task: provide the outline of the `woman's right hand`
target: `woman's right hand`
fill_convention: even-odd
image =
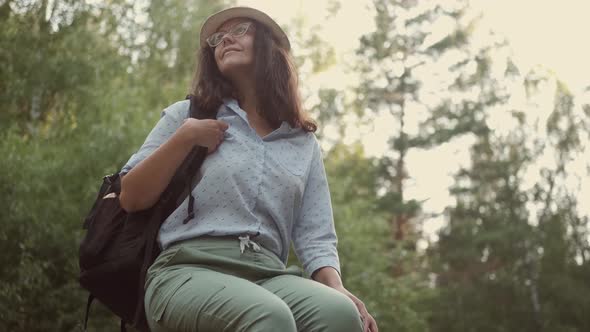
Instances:
[[[223,140],[225,131],[228,129],[229,125],[225,122],[219,120],[207,119],[203,119],[201,120],[193,118],[187,118],[183,123],[179,129],[187,138],[191,144],[202,146],[208,148],[208,154],[212,153],[216,150]]]

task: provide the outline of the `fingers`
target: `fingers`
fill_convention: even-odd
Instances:
[[[377,324],[373,317],[369,314],[364,303],[354,295],[344,289],[343,288],[342,292],[350,298],[358,309],[363,326],[363,332],[378,332]]]
[[[187,118],[183,120],[183,123],[190,121],[201,123],[200,124],[205,127],[214,128],[218,129],[222,131],[226,131],[229,127],[229,124],[223,121],[210,119],[199,120],[192,118]]]
[[[362,320],[363,324],[363,332],[378,332],[378,330],[376,322],[373,317],[369,314],[363,302],[359,300],[359,301],[355,303],[361,315]]]
[[[370,316],[364,304],[365,303],[358,301],[360,302],[356,303],[358,309],[363,318]]]
[[[373,317],[369,314],[368,315],[363,317],[363,332],[378,332],[378,329],[377,324]]]
[[[378,332],[378,327],[376,321],[371,317],[370,331],[373,332]]]
[[[217,145],[221,144],[221,143],[223,140],[225,135],[225,131],[229,128],[229,125],[225,122],[217,120],[215,120],[215,125],[216,123],[217,127],[215,131],[215,136],[217,141]]]
[[[216,151],[219,146],[222,142],[224,138],[224,131],[222,130],[215,130],[213,133],[214,140],[212,143],[214,144],[208,148],[208,155]]]
[[[356,306],[359,312],[363,326],[363,332],[370,332],[369,327],[370,320],[366,318],[370,316],[367,311],[363,302],[361,301],[353,295],[351,293],[350,297],[354,300],[353,301]]]
[[[227,130],[229,127],[229,126],[226,122],[219,120],[215,121],[217,122],[219,128],[223,131]]]
[[[367,315],[362,315],[363,328],[363,332],[378,332],[378,328],[376,322],[373,317],[369,314],[367,312]]]
[[[376,322],[372,316],[369,316],[370,323],[369,324],[369,331],[372,332],[378,332],[378,327]]]
[[[221,144],[222,140],[223,142],[224,136],[225,136],[224,131],[220,130],[219,132],[218,130],[218,144]]]

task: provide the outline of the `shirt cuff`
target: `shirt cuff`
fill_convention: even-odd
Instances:
[[[304,269],[310,279],[314,271],[320,268],[328,266],[333,267],[338,273],[341,278],[341,274],[340,265],[338,259],[331,256],[325,256],[316,258],[309,263]]]

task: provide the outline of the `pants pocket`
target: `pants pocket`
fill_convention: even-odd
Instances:
[[[181,287],[185,284],[190,281],[192,277],[191,274],[183,274],[174,277],[168,280],[164,280],[154,286],[154,290],[152,295],[150,308],[151,314],[152,319],[157,322],[161,321],[162,317],[163,316],[170,301],[176,294]]]

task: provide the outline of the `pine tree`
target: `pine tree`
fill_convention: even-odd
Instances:
[[[452,191],[457,203],[448,210],[448,225],[441,231],[438,243],[431,249],[440,295],[436,303],[431,326],[434,331],[496,331],[500,330],[551,331],[561,330],[582,331],[587,329],[587,322],[582,318],[589,305],[582,299],[590,288],[578,280],[588,269],[583,257],[588,247],[578,240],[587,235],[588,217],[580,216],[577,210],[577,199],[566,185],[567,170],[572,158],[583,146],[580,136],[587,132],[588,119],[584,119],[575,104],[575,99],[562,82],[532,71],[524,78],[529,92],[548,81],[555,83],[555,105],[544,121],[536,121],[534,113],[512,111],[517,126],[506,129],[504,134],[488,129],[476,137],[476,144],[471,148],[472,163],[458,174]],[[526,188],[525,179],[538,167],[540,179],[532,188]],[[553,163],[541,162],[546,154],[554,157]],[[575,284],[576,292],[567,293]]]
[[[456,72],[457,80],[441,90],[455,89],[464,91],[478,85],[480,81],[463,79],[461,72],[466,63],[475,62],[478,70],[484,71],[488,59],[483,57],[485,50],[473,54],[468,48],[469,37],[475,20],[467,15],[467,3],[463,1],[452,2],[453,6],[442,6],[431,2],[374,0],[376,30],[363,36],[358,52],[359,66],[362,82],[357,90],[356,108],[363,111],[368,118],[383,111],[388,112],[396,119],[391,128],[390,152],[381,159],[381,186],[385,192],[381,199],[380,209],[390,212],[390,236],[396,258],[391,263],[392,275],[402,275],[422,266],[415,254],[420,227],[419,221],[427,217],[421,210],[420,202],[406,197],[406,182],[410,175],[406,165],[406,157],[415,149],[432,148],[464,133],[479,130],[474,119],[477,115],[476,103],[466,99],[458,103],[451,102],[452,96],[445,94],[433,101],[424,91],[425,79],[434,72]],[[424,119],[417,133],[405,128],[409,113],[414,113],[424,108],[432,110],[431,115]],[[440,24],[447,25],[443,34],[434,34]],[[451,64],[441,67],[440,62]]]

